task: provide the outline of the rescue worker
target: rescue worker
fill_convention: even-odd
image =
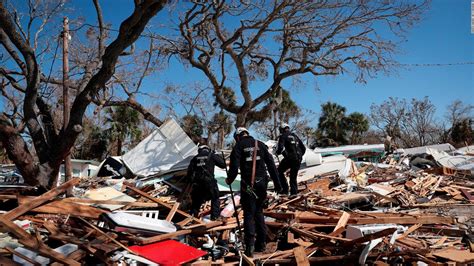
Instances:
[[[283,123],[280,128],[280,135],[278,140],[278,144],[276,152],[277,156],[283,153],[284,159],[280,163],[278,167],[279,179],[280,183],[282,187],[281,194],[288,195],[288,184],[285,176],[285,172],[290,169],[290,195],[296,195],[298,191],[297,182],[297,176],[303,156],[306,150],[305,146],[298,136],[290,131],[289,124]]]
[[[222,168],[226,167],[224,159],[213,151],[206,145],[199,145],[198,154],[194,157],[192,159],[188,167],[187,176],[192,184],[192,188],[191,197],[192,201],[191,208],[191,215],[198,216],[201,205],[207,200],[211,200],[211,220],[215,220],[219,218],[220,212],[219,191],[217,186],[217,182],[214,177],[214,170],[215,166]]]
[[[241,179],[241,202],[244,213],[244,229],[245,255],[252,257],[254,251],[261,252],[265,250],[266,246],[266,227],[263,212],[263,208],[267,193],[268,176],[267,169],[272,179],[276,190],[280,190],[280,186],[276,167],[273,158],[269,152],[266,145],[250,136],[247,128],[238,127],[234,135],[236,142],[230,156],[230,167],[228,176],[225,182],[230,185],[235,179],[238,173],[240,167]]]

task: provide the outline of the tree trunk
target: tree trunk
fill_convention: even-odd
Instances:
[[[218,132],[217,141],[217,146],[219,149],[223,149],[224,145],[224,128],[222,127],[218,130],[217,134]]]
[[[236,121],[235,126],[236,128],[241,127],[246,127],[247,125],[247,113],[246,111],[242,111],[236,114]]]
[[[122,141],[119,137],[117,140],[117,156],[121,156],[122,154]]]
[[[207,144],[209,147],[213,147],[211,146],[212,144],[212,133],[210,129],[210,128],[205,129],[207,130]],[[213,146],[214,146],[213,148],[215,149],[216,148],[214,144]]]
[[[53,165],[49,162],[39,166],[39,171],[37,177],[36,177],[39,182],[40,185],[46,188],[48,188],[55,187],[57,183],[58,179],[58,175],[61,163],[57,165]]]
[[[7,152],[9,159],[13,161],[23,178],[26,183],[34,186],[39,184],[37,177],[39,170],[35,163],[33,158],[29,152],[26,144],[21,136],[15,132],[13,132],[13,128],[9,128],[12,130],[3,131],[0,134],[0,138],[3,146]]]
[[[272,135],[272,139],[276,139],[277,137],[277,129],[278,127],[277,114],[278,110],[277,112],[276,107],[273,112],[273,126]]]

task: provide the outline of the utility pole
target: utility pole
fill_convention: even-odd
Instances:
[[[69,122],[70,110],[68,92],[68,82],[69,84],[68,77],[69,68],[68,59],[68,45],[70,36],[69,35],[69,29],[68,18],[64,16],[63,25],[63,30],[62,34],[63,44],[63,128],[66,128]],[[65,159],[64,164],[65,178],[65,182],[66,182],[72,179],[72,174],[71,159],[70,150]],[[72,195],[72,191],[70,188],[67,192],[68,195]]]

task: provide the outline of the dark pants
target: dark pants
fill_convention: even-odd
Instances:
[[[216,180],[214,178],[210,181],[198,183],[193,184],[191,195],[192,200],[191,209],[191,215],[198,215],[201,206],[206,200],[211,200],[211,220],[217,219],[220,215],[220,208],[219,193]]]
[[[278,168],[280,184],[281,184],[283,194],[287,194],[288,192],[288,183],[285,176],[285,172],[289,169],[290,169],[290,193],[293,195],[297,194],[298,190],[297,181],[297,175],[300,167],[301,161],[302,160],[284,158],[280,163]]]
[[[266,179],[262,179],[260,182],[256,182],[253,190],[257,197],[249,193],[242,187],[241,194],[241,202],[244,213],[244,219],[245,245],[248,246],[263,245],[266,241],[266,227],[264,219],[263,210],[264,203],[266,199],[267,191],[267,184]]]

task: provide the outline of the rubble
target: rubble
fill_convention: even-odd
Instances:
[[[165,171],[150,178],[117,179],[117,177],[76,178],[38,196],[34,190],[15,191],[0,188],[1,213],[0,218],[0,265],[12,265],[16,262],[27,265],[65,264],[76,265],[114,264],[118,265],[145,264],[175,265],[186,262],[193,265],[282,264],[295,265],[324,264],[353,265],[362,264],[379,265],[396,264],[443,265],[447,263],[468,264],[474,262],[474,236],[472,231],[474,223],[474,187],[472,169],[450,168],[451,155],[430,148],[425,150],[431,156],[425,156],[430,163],[413,164],[415,157],[393,154],[383,157],[380,162],[356,162],[343,155],[326,156],[316,163],[304,164],[298,175],[299,194],[295,197],[280,196],[270,190],[265,213],[269,241],[265,252],[256,254],[251,259],[239,253],[242,248],[236,214],[242,223],[243,214],[239,206],[239,194],[235,195],[236,211],[226,190],[221,191],[221,220],[209,221],[210,205],[205,205],[197,217],[189,216],[189,186],[184,179],[185,171]],[[462,156],[466,162],[472,162],[472,156],[463,152]],[[74,196],[66,197],[65,192],[73,186]],[[224,179],[226,174],[218,173]]]

